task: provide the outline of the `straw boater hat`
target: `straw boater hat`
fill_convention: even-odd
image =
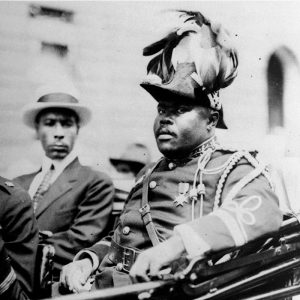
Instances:
[[[127,146],[127,147],[121,156],[116,158],[110,158],[110,162],[111,162],[113,166],[115,166],[120,163],[126,163],[130,165],[134,168],[139,170],[145,166],[146,164],[150,163],[150,154],[148,149],[144,144],[138,143],[133,143]]]
[[[79,93],[73,85],[69,84],[63,84],[49,83],[38,88],[35,94],[34,98],[37,102],[25,105],[23,109],[23,120],[26,125],[32,128],[35,128],[35,123],[37,115],[44,109],[54,108],[58,108],[69,109],[73,111],[78,115],[79,121],[80,126],[84,126],[90,121],[91,117],[91,110],[87,106],[80,103],[78,99],[80,99]]]
[[[180,26],[174,29],[164,38],[144,48],[143,55],[148,56],[158,53],[149,63],[147,69],[147,76],[141,85],[147,91],[158,101],[161,99],[173,101],[185,99],[213,109],[219,112],[218,128],[227,128],[224,122],[222,105],[219,95],[219,90],[226,87],[232,83],[237,74],[238,59],[236,50],[232,43],[232,41],[228,31],[223,28],[220,24],[214,23],[203,16],[200,12],[184,11],[178,11],[181,22]]]

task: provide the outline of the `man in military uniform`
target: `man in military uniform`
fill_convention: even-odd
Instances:
[[[154,133],[158,147],[163,156],[152,168],[146,168],[137,180],[129,196],[114,232],[112,236],[99,242],[91,248],[77,254],[74,262],[64,267],[61,276],[61,282],[71,290],[78,292],[89,288],[87,278],[97,269],[94,288],[128,285],[132,280],[150,280],[149,275],[156,275],[163,266],[167,265],[184,254],[190,257],[197,256],[231,247],[242,245],[265,234],[279,229],[282,219],[282,215],[278,207],[278,200],[273,191],[265,167],[251,153],[224,148],[219,144],[215,135],[215,127],[226,128],[223,118],[222,107],[219,95],[219,90],[229,85],[236,76],[238,63],[236,49],[231,45],[229,34],[221,26],[211,22],[198,12],[181,12],[182,25],[163,39],[144,49],[144,55],[150,55],[162,50],[148,65],[148,76],[142,85],[158,102],[157,115],[154,124]]]
[[[4,178],[0,177],[0,270],[0,299],[11,300],[19,300],[28,299],[32,296],[34,284],[34,270],[38,241],[38,231],[36,222],[34,216],[29,195],[22,189]]]

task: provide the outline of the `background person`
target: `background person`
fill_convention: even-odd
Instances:
[[[111,213],[114,190],[111,180],[105,173],[95,171],[89,167],[80,164],[77,154],[73,149],[81,126],[85,125],[90,120],[91,114],[90,110],[78,101],[79,97],[76,90],[70,86],[53,83],[43,86],[37,91],[36,102],[27,106],[24,110],[24,121],[26,125],[36,130],[37,137],[40,141],[45,153],[41,168],[36,172],[18,177],[14,180],[28,191],[32,199],[35,215],[38,223],[39,231],[50,232],[48,238],[46,234],[46,241],[55,247],[54,266],[57,274],[61,266],[71,261],[76,253],[83,248],[90,246],[103,237]]]
[[[111,157],[110,160],[111,163],[119,174],[124,176],[126,178],[135,178],[140,171],[144,167],[151,162],[150,152],[146,145],[137,142],[128,145],[120,157]]]
[[[123,152],[120,157],[111,157],[110,162],[114,168],[115,172],[111,173],[111,176],[114,184],[115,190],[115,195],[113,207],[113,213],[116,217],[120,214],[123,209],[125,201],[127,198],[131,189],[134,186],[137,174],[147,165],[150,163],[151,159],[150,152],[146,145],[137,142],[129,144]]]
[[[0,300],[22,300],[31,298],[33,294],[35,282],[35,269],[38,241],[38,230],[29,195],[22,189],[6,179],[0,176]]]

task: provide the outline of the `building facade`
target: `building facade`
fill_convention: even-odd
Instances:
[[[95,165],[103,169],[109,168],[108,157],[120,154],[117,152],[130,142],[138,140],[148,144],[155,158],[159,156],[152,133],[152,124],[156,111],[156,105],[149,95],[139,87],[139,82],[143,79],[148,58],[142,57],[142,48],[164,34],[168,24],[168,11],[174,9],[186,9],[199,10],[214,20],[219,20],[232,32],[239,51],[239,75],[233,84],[221,93],[224,105],[225,119],[230,131],[219,131],[220,139],[241,148],[258,148],[266,158],[272,162],[282,156],[300,154],[300,130],[297,118],[300,114],[299,89],[299,63],[300,43],[298,36],[300,25],[299,16],[300,4],[296,2],[212,1],[198,2],[98,1],[89,2],[79,1],[56,2],[0,1],[0,124],[0,173],[12,177],[38,167],[40,160],[40,149],[33,132],[21,123],[21,106],[33,101],[34,90],[40,84],[49,80],[72,80],[81,91],[82,101],[92,106],[94,114],[93,120],[87,127],[82,129],[78,150],[84,162]]]

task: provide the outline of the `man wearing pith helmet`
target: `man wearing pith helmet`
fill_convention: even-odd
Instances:
[[[157,275],[160,269],[182,256],[187,254],[190,258],[231,247],[242,245],[260,236],[278,229],[281,224],[282,216],[278,206],[278,200],[273,191],[264,165],[257,160],[253,154],[246,151],[225,148],[220,145],[215,134],[215,127],[225,128],[219,91],[231,84],[237,74],[237,52],[231,43],[229,34],[222,26],[212,23],[200,13],[179,11],[181,25],[164,38],[144,49],[144,55],[152,55],[158,53],[150,62],[147,69],[148,75],[142,85],[153,97],[157,102],[157,116],[154,122],[154,133],[158,147],[163,156],[158,162],[141,174],[131,192],[112,238],[110,247],[103,241],[86,251],[78,254],[75,262],[63,268],[61,282],[72,290],[79,291],[83,289],[82,284],[94,270],[98,270],[94,286],[98,288],[128,284],[133,280],[150,280],[150,275]]]
[[[80,163],[74,146],[81,127],[87,124],[91,117],[91,110],[79,101],[80,97],[74,86],[70,84],[49,83],[38,89],[33,103],[26,106],[23,111],[23,119],[25,124],[36,131],[37,138],[41,143],[44,152],[44,156],[40,169],[32,173],[18,177],[14,180],[29,191],[32,200],[32,204],[39,228],[47,242],[53,245],[55,249],[54,266],[57,277],[61,266],[71,261],[76,253],[85,247],[89,247],[103,237],[112,208],[112,203],[114,191],[110,178],[106,175]]]

